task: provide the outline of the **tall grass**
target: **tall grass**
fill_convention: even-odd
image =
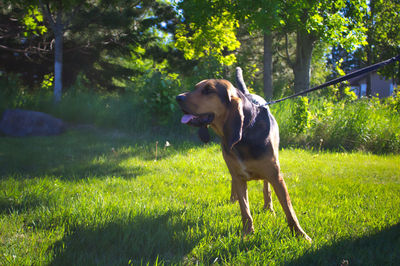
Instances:
[[[41,92],[32,94],[28,93],[20,93],[16,94],[11,97],[2,95],[4,100],[0,102],[0,117],[2,111],[7,108],[18,108],[45,112],[63,120],[71,127],[78,126],[93,126],[101,128],[119,130],[129,134],[140,135],[149,135],[155,130],[166,135],[175,133],[179,130],[180,112],[170,112],[167,119],[160,122],[157,115],[152,112],[152,109],[147,106],[142,97],[132,93],[126,93],[122,94],[114,93],[99,93],[84,91],[69,91],[64,94],[60,103],[54,104],[51,92]],[[182,130],[178,132],[183,136],[189,136],[188,130]]]
[[[277,120],[280,127],[281,147],[303,147],[313,149],[324,149],[340,151],[349,151],[358,150],[376,153],[400,153],[400,112],[385,101],[375,99],[364,99],[353,101],[346,100],[334,101],[324,97],[318,98],[310,98],[308,105],[299,107],[297,100],[290,100],[271,106],[271,110]],[[172,94],[151,103],[145,98],[163,93],[164,89],[157,88],[154,93],[146,93],[142,95],[133,92],[121,94],[113,93],[99,93],[72,90],[65,93],[61,102],[57,105],[53,104],[52,97],[50,92],[32,94],[17,94],[5,100],[5,95],[0,103],[0,112],[6,108],[23,108],[46,112],[73,124],[91,124],[101,127],[118,129],[133,134],[151,134],[154,130],[162,131],[166,134],[177,134],[188,137],[189,130],[182,130],[179,124],[181,113],[173,98]],[[309,113],[305,115],[301,114],[298,110]],[[166,109],[157,105],[168,105]],[[299,119],[309,119],[309,121],[299,121]],[[395,101],[399,102],[398,96]],[[192,135],[195,130],[191,129]]]
[[[272,112],[275,116],[280,127],[281,142],[283,146],[291,146],[304,147],[314,149],[324,149],[346,151],[358,150],[376,153],[400,153],[400,115],[396,110],[392,110],[388,104],[378,99],[362,99],[350,102],[345,100],[336,102],[329,101],[324,98],[311,98],[309,105],[309,111],[311,114],[310,122],[304,131],[296,133],[293,129],[293,123],[295,123],[295,118],[293,114],[297,107],[295,101],[286,101],[275,105],[271,107]]]

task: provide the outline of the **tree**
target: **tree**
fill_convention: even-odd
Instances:
[[[343,60],[341,67],[345,72],[349,72],[355,69],[374,64],[380,61],[385,60],[400,54],[400,18],[398,10],[400,9],[400,2],[395,0],[380,1],[378,0],[369,1],[368,13],[364,21],[367,32],[367,44],[360,46],[356,51],[349,51],[339,47],[333,47],[329,64],[336,68],[336,62]],[[398,83],[400,79],[399,63],[395,63],[387,66],[379,70],[380,74],[387,78],[397,79]],[[370,78],[368,78],[366,95],[371,97],[371,85]]]
[[[239,1],[229,5],[229,10],[243,23],[248,23],[248,30],[249,34],[253,34],[256,31],[261,31],[263,36],[263,86],[264,98],[271,99],[273,95],[273,52],[274,32],[278,31],[281,25],[281,20],[280,16],[281,12],[281,1],[276,0],[266,1],[256,1],[247,0],[243,1]]]
[[[181,2],[180,7],[184,10],[185,22],[183,25],[188,24],[191,30],[183,32],[178,31],[177,36],[177,47],[185,52],[188,58],[192,58],[193,55],[199,58],[205,55],[217,57],[222,64],[230,65],[236,61],[236,56],[232,52],[239,47],[240,43],[237,40],[236,31],[240,23],[248,25],[246,28],[250,34],[260,31],[263,33],[264,53],[263,65],[264,95],[268,98],[272,98],[272,75],[273,71],[272,66],[272,50],[273,42],[272,33],[279,21],[277,17],[279,5],[279,1],[251,1],[247,0],[241,1],[187,1]],[[215,31],[215,20],[220,24],[219,28],[224,30]],[[206,49],[210,51],[205,54]]]
[[[309,88],[310,84],[310,69],[313,50],[317,42],[321,41],[333,45],[340,45],[348,50],[355,49],[358,45],[365,44],[365,28],[363,22],[363,18],[366,12],[366,1],[347,1],[343,0],[337,1],[327,1],[323,0],[310,2],[308,1],[291,1],[285,1],[285,6],[282,8],[286,32],[290,32],[291,28],[295,30],[296,36],[296,56],[293,62],[290,58],[286,59],[291,62],[294,74],[294,88],[295,92],[301,91]]]
[[[176,35],[176,47],[184,52],[186,59],[197,59],[202,57],[213,56],[217,58],[219,62],[226,65],[230,65],[237,59],[233,53],[225,53],[233,51],[241,45],[237,40],[234,30],[238,27],[238,22],[231,14],[224,10],[220,16],[212,16],[205,20],[205,22],[198,23],[194,22],[187,24],[182,24],[177,28]],[[191,36],[187,35],[192,32]]]
[[[363,43],[365,30],[363,26],[362,19],[366,10],[366,1],[351,0],[329,1],[325,0],[315,1],[296,1],[292,0],[282,1],[198,1],[185,0],[181,6],[184,10],[185,20],[195,24],[198,28],[192,27],[196,34],[202,34],[208,29],[201,27],[207,19],[207,14],[214,17],[224,13],[223,17],[231,17],[237,21],[250,23],[252,29],[261,29],[264,33],[264,87],[265,95],[271,95],[269,78],[271,77],[271,47],[273,32],[288,34],[294,32],[296,36],[296,55],[295,60],[289,57],[285,58],[292,68],[294,73],[294,86],[296,92],[309,88],[310,82],[310,72],[312,53],[317,42],[322,41],[331,44],[339,44],[347,49],[351,49]],[[194,13],[189,10],[196,10]],[[225,13],[220,12],[225,9]],[[213,37],[218,41],[218,37]]]
[[[121,0],[105,1],[93,1],[69,2],[68,6],[63,2],[61,17],[64,25],[64,33],[62,37],[62,83],[64,87],[72,84],[78,75],[91,89],[114,90],[123,88],[123,80],[127,80],[144,71],[134,64],[151,57],[158,62],[167,58],[172,61],[179,57],[168,44],[164,44],[162,38],[164,32],[173,32],[177,19],[176,13],[172,6],[163,2],[149,1],[125,1]],[[42,81],[44,75],[52,72],[50,63],[54,61],[50,58],[55,56],[55,37],[47,20],[40,21],[44,12],[40,12],[40,1],[20,1],[9,1],[5,7],[0,9],[0,37],[2,41],[0,47],[0,70],[7,72],[21,73],[26,83],[33,87]],[[53,20],[57,20],[58,1],[48,2],[49,9]],[[39,32],[35,27],[44,27],[45,32]],[[43,1],[43,8],[47,9],[47,2]],[[31,22],[29,28],[25,20]],[[36,10],[34,14],[29,10]]]
[[[51,71],[47,59],[50,54],[51,39],[46,36],[48,36],[47,29],[43,23],[43,17],[39,11],[31,6],[26,7],[14,2],[5,2],[4,6],[0,7],[0,70],[4,73],[18,73],[23,82],[27,84],[36,84],[40,82],[43,76]]]
[[[381,1],[383,0],[371,0],[369,3],[369,10],[367,18],[367,39],[368,43],[364,48],[366,56],[366,62],[368,66],[379,61],[384,60],[397,55],[400,54],[400,16],[398,11],[400,10],[400,2],[395,0]],[[398,67],[394,64],[387,67],[380,73],[389,78],[393,78],[397,76],[398,80],[400,80],[400,72]],[[369,98],[372,94],[371,79],[371,75],[368,74],[366,94]]]
[[[57,102],[61,101],[62,89],[62,79],[63,57],[63,38],[66,31],[75,15],[79,10],[84,3],[83,1],[73,1],[75,0],[63,1],[39,0],[39,6],[47,21],[53,33],[54,37],[54,101]]]

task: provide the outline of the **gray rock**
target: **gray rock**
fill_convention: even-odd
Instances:
[[[22,137],[27,136],[43,136],[56,135],[60,134],[65,131],[66,126],[61,119],[54,118],[53,116],[40,112],[27,110],[17,109],[8,109],[4,111],[4,112],[0,121],[0,132],[8,136]]]

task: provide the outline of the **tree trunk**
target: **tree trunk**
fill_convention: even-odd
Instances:
[[[308,89],[310,86],[310,79],[311,65],[312,53],[314,46],[315,42],[315,38],[306,32],[300,30],[297,32],[296,55],[296,60],[293,67],[294,77],[294,88],[295,92],[297,92]]]
[[[264,56],[263,61],[264,71],[263,69],[264,95],[267,100],[268,100],[272,99],[273,95],[273,82],[272,77],[273,73],[272,54],[272,41],[273,43],[272,34],[270,33],[264,33]]]
[[[367,66],[369,66],[373,64],[375,60],[374,59],[374,55],[375,51],[373,49],[375,35],[374,31],[375,19],[374,19],[376,15],[375,8],[375,4],[376,0],[370,0],[369,7],[370,11],[369,13],[368,24],[371,25],[368,29],[367,32],[367,43],[368,43],[366,48],[367,58]],[[368,73],[366,77],[366,83],[367,87],[366,88],[366,96],[371,98],[372,94],[372,73]]]
[[[55,43],[54,57],[55,61],[54,66],[54,102],[58,103],[59,102],[61,101],[62,89],[62,79],[63,57],[63,25],[61,20],[62,16],[60,11],[57,17],[54,29]]]

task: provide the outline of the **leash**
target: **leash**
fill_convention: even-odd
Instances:
[[[400,54],[396,56],[389,59],[364,68],[360,69],[341,77],[337,78],[325,83],[320,85],[294,94],[283,98],[265,103],[263,106],[271,105],[277,103],[296,97],[306,94],[313,91],[319,90],[321,89],[350,79],[373,71],[387,65],[395,62],[398,61],[400,62]]]

